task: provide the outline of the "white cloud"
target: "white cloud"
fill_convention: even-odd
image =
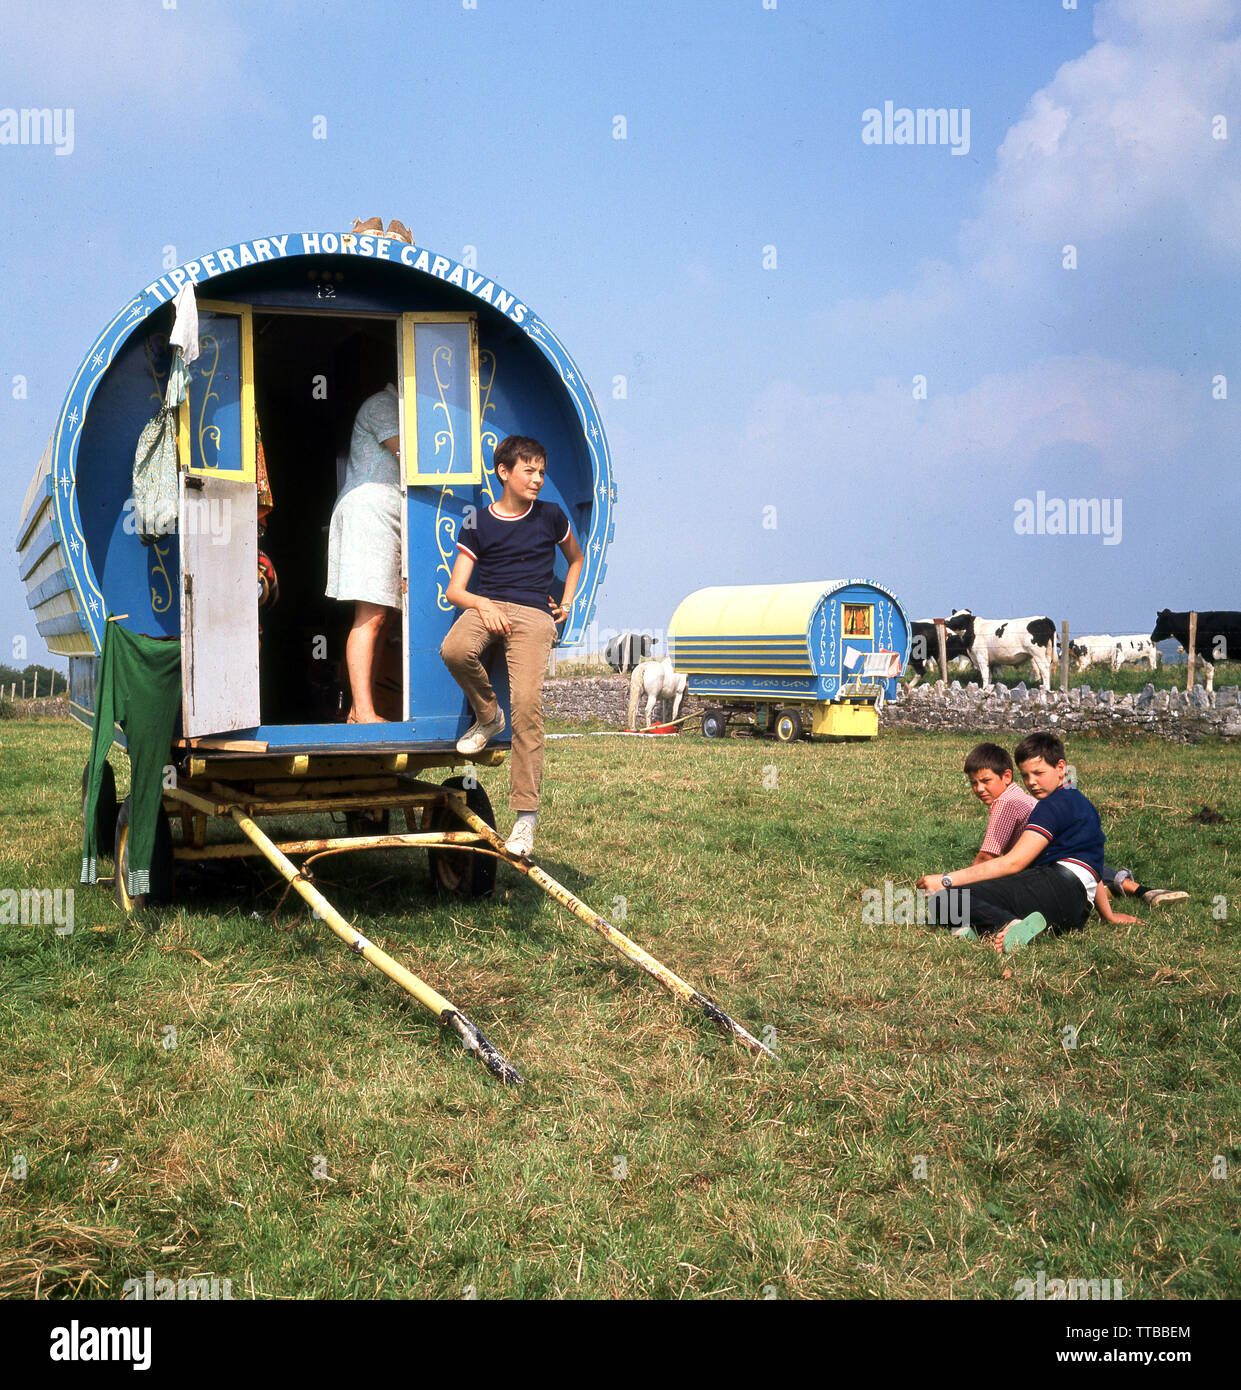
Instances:
[[[1118,479],[1134,476],[1144,465],[1182,447],[1210,408],[1206,393],[1170,370],[1134,367],[1093,354],[1050,358],[1014,372],[991,374],[965,390],[916,401],[908,383],[886,380],[863,392],[811,394],[777,381],[757,399],[745,436],[747,451],[756,467],[789,473],[809,486],[813,475],[865,480],[867,499],[883,494],[888,481],[908,495],[919,489],[948,485],[984,470],[993,485],[1019,478],[1052,450],[1070,446],[1090,450],[1101,472]]]
[[[959,269],[941,261],[925,261],[920,264],[916,288],[894,290],[877,298],[860,297],[841,300],[814,317],[815,328],[828,340],[849,341],[892,340],[900,335],[919,333],[932,327],[937,322],[962,308],[964,285]]]
[[[963,229],[966,254],[986,262],[997,246],[1010,252],[1014,243],[1056,249],[1061,243],[1122,236],[1153,221],[1174,220],[1188,242],[1210,250],[1241,254],[1241,222],[1234,218],[1241,182],[1234,140],[1213,139],[1212,117],[1230,112],[1230,90],[1241,78],[1241,39],[1221,37],[1218,31],[1231,22],[1233,6],[1218,0],[1191,0],[1171,6],[1147,0],[1122,0],[1098,7],[1095,30],[1106,35],[1080,58],[1064,64],[1049,84],[1038,92],[998,148],[996,171],[985,192],[981,216]]]
[[[1241,122],[1236,99],[1241,90],[1241,38],[1234,36],[1238,5],[1232,0],[1102,0],[1095,12],[1096,43],[1081,57],[1064,63],[1047,85],[1035,93],[996,151],[996,169],[982,191],[978,215],[962,224],[958,263],[924,262],[912,287],[869,300],[843,300],[814,321],[829,335],[885,332],[889,341],[1010,313],[1016,326],[1065,288],[1060,249],[1071,243],[1095,270],[1105,263],[1111,276],[1137,275],[1146,290],[1185,275],[1187,266],[1217,274],[1235,273],[1241,254]],[[1213,121],[1228,116],[1227,140],[1214,138]]]

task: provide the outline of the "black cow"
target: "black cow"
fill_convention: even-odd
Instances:
[[[1201,660],[1206,679],[1206,691],[1213,691],[1214,665],[1216,661],[1241,658],[1241,612],[1229,610],[1198,611],[1195,648],[1197,657]],[[1187,651],[1189,644],[1189,612],[1159,611],[1151,637],[1153,643],[1173,638]]]
[[[605,659],[614,671],[621,673],[629,673],[642,661],[651,657],[653,639],[651,635],[626,632],[613,638],[605,647]]]
[[[910,690],[917,685],[930,666],[938,667],[938,640],[934,621],[912,621],[910,665],[916,676],[910,684]],[[946,654],[949,661],[968,656],[968,648],[960,634],[947,627],[946,632]]]

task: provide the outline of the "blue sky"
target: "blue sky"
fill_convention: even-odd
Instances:
[[[0,108],[72,108],[73,152],[1,143],[0,461],[11,557],[0,591],[0,662],[17,634],[42,658],[11,549],[21,500],[74,371],[100,327],[165,264],[266,233],[347,227],[354,216],[402,217],[421,244],[455,258],[474,245],[480,269],[523,298],[561,336],[592,386],[607,428],[619,490],[616,534],[597,616],[601,627],[663,627],[683,595],[705,584],[867,576],[891,586],[916,618],[967,605],[990,617],[1046,613],[1079,633],[1149,631],[1157,608],[1241,608],[1236,532],[1241,492],[1235,413],[1241,400],[1237,289],[1241,258],[1241,17],[1233,0],[939,0],[817,0],[572,3],[568,0],[380,0],[349,5],[182,0],[10,0],[0,52]],[[1015,534],[1015,506],[1038,493],[1122,501],[1121,538]],[[864,143],[864,112],[885,105],[969,111],[969,149]],[[1215,375],[1227,375],[1228,399],[1213,399]]]

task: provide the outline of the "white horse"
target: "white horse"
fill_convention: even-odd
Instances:
[[[636,730],[637,706],[644,691],[647,697],[645,728],[650,728],[653,722],[652,716],[658,702],[672,700],[671,722],[676,721],[687,686],[687,676],[676,673],[670,658],[665,658],[661,661],[644,660],[635,667],[631,675],[627,727]]]

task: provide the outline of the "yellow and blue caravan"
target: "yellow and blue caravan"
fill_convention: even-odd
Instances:
[[[471,265],[380,235],[300,231],[243,242],[158,274],[102,328],[77,370],[24,502],[17,544],[29,604],[49,649],[69,658],[71,712],[90,726],[105,621],[154,637],[181,637],[184,740],[228,738],[273,753],[389,753],[414,749],[450,751],[472,717],[437,648],[456,614],[445,597],[462,520],[500,495],[491,462],[495,445],[509,432],[537,437],[549,454],[543,497],[562,506],[587,559],[561,640],[575,644],[591,619],[613,529],[615,487],[600,415],[580,372],[555,333],[521,300]],[[354,413],[386,381],[399,388],[402,472],[401,637],[389,653],[390,714],[384,724],[346,724],[342,714],[343,641],[353,606],[325,598],[328,523],[344,470]],[[176,529],[147,545],[138,536],[131,493],[135,446],[163,401],[173,354],[174,299],[189,285],[196,295],[200,352],[179,417],[180,519]],[[279,603],[260,612],[256,596],[264,562],[278,575]],[[501,668],[496,691],[508,702]],[[567,564],[557,555],[558,584]]]
[[[743,720],[760,733],[788,742],[807,735],[835,738],[870,738],[878,733],[878,707],[894,694],[908,655],[912,624],[897,597],[868,579],[704,588],[685,598],[675,611],[669,629],[670,652],[677,672],[687,675],[689,692],[708,704],[701,725],[706,737],[723,737],[731,720]]]

